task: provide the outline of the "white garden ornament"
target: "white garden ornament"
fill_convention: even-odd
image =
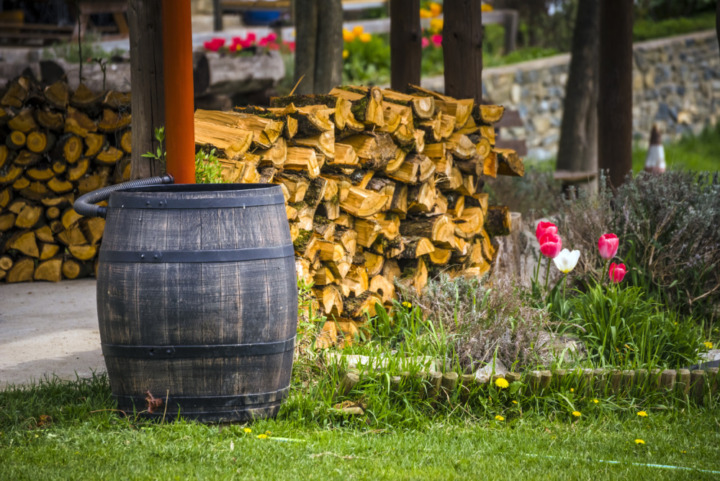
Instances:
[[[566,274],[570,272],[574,269],[578,262],[580,255],[580,251],[578,250],[569,251],[568,249],[564,248],[560,252],[553,260],[557,268],[562,272]]]

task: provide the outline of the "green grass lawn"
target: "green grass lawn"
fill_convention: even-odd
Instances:
[[[0,391],[0,480],[46,479],[101,480],[154,479],[252,479],[263,480],[302,479],[443,479],[717,479],[720,474],[720,410],[689,407],[648,409],[648,417],[638,417],[635,411],[596,411],[572,420],[563,415],[543,415],[527,412],[506,422],[467,416],[467,423],[439,416],[415,430],[401,429],[335,428],[288,420],[287,413],[281,413],[279,420],[258,422],[250,426],[226,425],[203,425],[186,422],[151,424],[124,418],[113,411],[105,378],[90,382],[68,383],[54,382],[27,390]],[[40,418],[42,412],[51,413],[51,418]],[[269,432],[267,439],[256,437]]]
[[[697,136],[687,136],[676,142],[664,145],[665,156],[668,169],[682,169],[694,171],[720,171],[720,123],[713,127],[707,129]],[[647,147],[633,149],[633,172],[639,172],[643,169],[647,152]]]

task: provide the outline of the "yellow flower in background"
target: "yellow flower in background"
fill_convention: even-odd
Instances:
[[[493,11],[493,7],[491,5],[483,3],[481,7],[481,11],[484,12],[489,12]]]
[[[496,415],[495,418],[495,420],[500,421],[504,421],[505,419],[504,417],[500,415]]]
[[[442,6],[436,2],[432,2],[429,6],[429,9],[433,17],[439,16],[442,12]]]
[[[409,309],[413,306],[412,305],[411,303],[407,301],[403,301],[401,305],[406,308]]]
[[[506,379],[502,378],[498,378],[497,380],[496,378],[495,384],[498,388],[503,389],[507,388],[509,386],[509,382]]]
[[[512,400],[513,405],[514,404],[518,404],[519,403],[515,400]]]
[[[708,341],[707,341],[703,343],[706,348],[708,349],[712,349],[713,347],[713,343]]]
[[[372,38],[372,35],[369,33],[361,33],[358,38],[361,42],[366,43],[370,42]]]
[[[357,25],[352,29],[352,33],[356,36],[360,36],[364,31],[362,25]]]
[[[355,39],[355,35],[350,31],[346,29],[343,29],[343,38],[344,42],[351,42]]]
[[[443,29],[444,23],[443,19],[437,18],[433,18],[430,22],[430,26],[429,28],[432,33],[441,33]]]
[[[573,410],[572,415],[577,418],[581,417],[581,413],[578,411],[574,411]]]
[[[247,427],[243,429],[244,433],[251,433],[252,431],[252,429],[251,428],[247,428]]]
[[[574,388],[570,388],[570,392],[574,392]]]
[[[599,402],[599,400],[597,399],[593,399],[593,403],[598,404]]]
[[[646,417],[649,415],[644,411],[641,411],[637,412],[637,414],[639,417]]]
[[[427,9],[421,8],[420,11],[420,17],[423,18],[430,18],[432,17],[432,13],[431,11]]]
[[[635,443],[638,445],[644,445],[645,443],[645,441],[641,439],[635,439]]]
[[[348,58],[349,54],[349,51],[346,49],[344,49],[342,53],[343,59],[344,59]]]
[[[266,434],[261,434],[257,435],[257,438],[260,439],[267,439],[268,437],[268,435]]]

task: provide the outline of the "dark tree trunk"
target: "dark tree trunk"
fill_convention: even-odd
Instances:
[[[297,0],[295,5],[296,33],[295,67],[294,78],[295,83],[302,79],[295,91],[296,94],[309,94],[314,92],[315,76],[315,64],[317,48],[318,12],[317,4],[316,0]]]
[[[421,73],[422,49],[420,17],[420,0],[392,0],[390,4],[390,19],[391,23],[390,34],[391,60],[391,88],[402,92],[406,91],[408,84],[420,85]]]
[[[608,171],[610,184],[615,187],[621,185],[632,168],[632,45],[633,3],[627,0],[603,0],[601,3],[600,26],[599,69],[598,122],[598,153],[599,169]]]
[[[720,44],[720,0],[718,0],[716,4],[716,29],[718,41]]]
[[[318,30],[317,37],[314,93],[321,94],[326,94],[334,87],[342,84],[342,66],[343,60],[342,56],[343,46],[342,34],[343,22],[343,9],[341,0],[318,0]]]
[[[482,99],[482,86],[481,82],[482,68],[482,44],[483,36],[481,2],[474,0],[450,0],[444,4],[443,48],[444,64],[445,94],[458,98],[473,98],[479,103]]]
[[[130,0],[128,6],[128,22],[130,31],[131,89],[134,93],[131,100],[132,118],[132,153],[131,174],[132,178],[143,178],[159,175],[165,171],[165,166],[160,162],[153,159],[141,157],[143,153],[155,152],[154,129],[165,125],[164,76],[161,13],[161,2],[153,0]]]
[[[597,171],[597,110],[598,54],[599,0],[580,0],[574,29],[571,58],[565,93],[561,131],[557,160],[557,170],[576,171]]]

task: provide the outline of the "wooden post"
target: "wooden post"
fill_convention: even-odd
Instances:
[[[317,43],[316,48],[315,71],[314,93],[321,94],[327,94],[332,88],[342,84],[342,68],[343,60],[342,56],[343,46],[342,36],[343,20],[343,9],[341,0],[317,0],[318,6],[318,13],[321,17],[318,21]]]
[[[445,94],[457,98],[473,98],[479,104],[482,99],[482,86],[481,82],[482,68],[482,47],[483,35],[481,2],[474,0],[454,0],[444,3],[443,51],[444,66]]]
[[[675,370],[664,370],[661,374],[661,384],[668,392],[674,390],[677,373]]]
[[[296,0],[296,16],[295,20],[296,30],[296,41],[294,83],[302,78],[295,91],[296,94],[309,94],[313,93],[315,82],[315,61],[317,48],[318,14],[318,6],[316,0]]]
[[[338,385],[337,392],[339,396],[346,396],[359,381],[360,379],[359,375],[355,372],[350,371],[345,374]]]
[[[420,20],[420,0],[394,0],[389,2],[390,16],[391,77],[391,88],[403,92],[407,90],[408,84],[420,85],[422,52],[422,40]]]
[[[678,369],[677,372],[677,388],[679,393],[685,396],[689,394],[691,381],[691,372],[687,369]]]
[[[213,0],[213,30],[216,32],[223,30],[223,23],[221,4],[220,0]]]
[[[706,371],[702,370],[692,370],[691,373],[691,389],[692,395],[696,403],[699,405],[703,404],[705,388]]]
[[[163,0],[163,49],[173,55],[164,55],[165,85],[166,137],[167,171],[175,177],[175,182],[181,184],[195,184],[194,106],[193,77],[192,37],[190,0]]]
[[[602,0],[600,11],[599,83],[598,108],[598,164],[600,169],[608,171],[610,185],[617,187],[624,182],[627,174],[632,171],[632,68],[633,60],[632,43],[633,3],[627,0]]]
[[[142,154],[155,151],[154,130],[165,125],[165,100],[162,37],[161,12],[161,2],[149,0],[129,0],[128,9],[128,19],[130,34],[131,89],[134,93],[131,99],[132,121],[132,150],[131,175],[133,179],[150,177],[163,174],[165,169],[161,162],[151,159],[142,157]]]

